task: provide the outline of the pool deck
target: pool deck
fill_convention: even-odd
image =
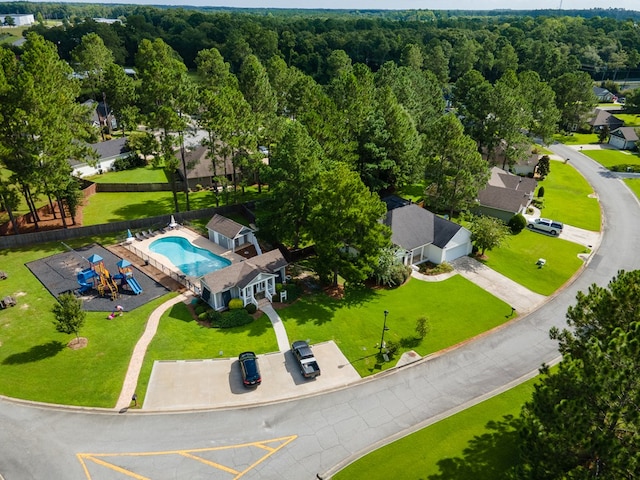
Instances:
[[[154,241],[162,238],[175,237],[179,237],[184,238],[194,245],[209,251],[228,260],[233,264],[246,260],[242,256],[235,253],[230,250],[226,250],[203,236],[185,227],[181,227],[163,233],[159,233],[153,237],[142,240],[134,240],[130,245],[157,262],[178,275],[184,275],[180,269],[171,263],[169,259],[163,255],[151,251],[149,247]]]

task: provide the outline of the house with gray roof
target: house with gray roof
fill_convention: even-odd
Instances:
[[[201,286],[201,298],[216,310],[226,309],[231,298],[241,298],[244,306],[252,303],[258,306],[258,302],[263,298],[271,302],[276,294],[276,284],[285,282],[285,269],[288,262],[277,248],[261,255],[242,261],[203,276],[200,280]]]
[[[388,204],[388,211],[382,222],[391,228],[392,232],[391,242],[399,248],[399,256],[405,265],[414,265],[429,261],[435,264],[452,261],[462,256],[470,254],[472,250],[471,233],[468,229],[435,214],[413,203],[396,201],[397,197],[389,197],[383,200]]]
[[[473,209],[473,213],[480,215],[495,217],[507,222],[515,215],[519,213],[524,213],[531,202],[538,182],[535,179],[512,174],[494,166],[491,170],[491,175],[485,188],[478,192],[478,205]]]
[[[624,125],[624,121],[612,114],[608,111],[603,109],[598,108],[595,109],[594,116],[587,122],[591,127],[592,131],[597,132],[601,131],[603,128],[607,127],[610,132]]]
[[[210,155],[208,147],[202,146],[198,146],[195,148],[186,148],[184,152],[186,168],[186,178],[189,188],[194,189],[198,188],[198,186],[206,188],[213,186],[213,177],[226,175],[229,181],[232,181],[233,177],[234,166],[229,155],[218,155],[216,158],[216,167],[214,171],[214,165]],[[182,153],[179,149],[175,154],[180,163],[178,170],[181,177],[184,181],[185,175],[182,163]]]
[[[246,245],[250,245],[254,247],[258,255],[262,253],[253,229],[221,215],[215,214],[206,226],[209,240],[215,243],[225,249],[235,252],[243,249]]]
[[[116,138],[114,139],[96,143],[90,145],[96,154],[97,162],[84,162],[70,159],[69,162],[73,170],[73,175],[80,177],[84,177],[103,173],[111,170],[114,162],[118,159],[127,157],[131,153],[127,148],[127,138]]]
[[[620,127],[615,130],[611,131],[608,143],[613,146],[619,149],[626,150],[636,150],[636,142],[640,141],[638,135],[634,127]]]
[[[612,102],[614,99],[615,95],[611,92],[605,88],[593,86],[592,89],[594,94],[597,98],[598,102]]]

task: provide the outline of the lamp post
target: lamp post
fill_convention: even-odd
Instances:
[[[386,309],[384,312],[384,322],[383,326],[382,333],[379,350],[379,353],[382,354],[382,351],[384,343],[384,335],[386,330],[387,332],[388,328],[386,326],[386,322],[387,316],[389,312]]]

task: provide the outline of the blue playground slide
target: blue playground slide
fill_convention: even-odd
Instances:
[[[135,278],[131,277],[130,277],[126,279],[127,283],[130,287],[135,295],[141,294],[143,290]]]
[[[83,282],[79,280],[78,281],[78,282],[80,286],[79,293],[82,294],[92,289],[93,287],[93,285],[88,283]]]

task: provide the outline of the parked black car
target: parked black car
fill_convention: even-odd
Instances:
[[[257,358],[254,352],[244,352],[239,355],[239,360],[244,387],[253,387],[259,385],[261,382],[261,376]]]

